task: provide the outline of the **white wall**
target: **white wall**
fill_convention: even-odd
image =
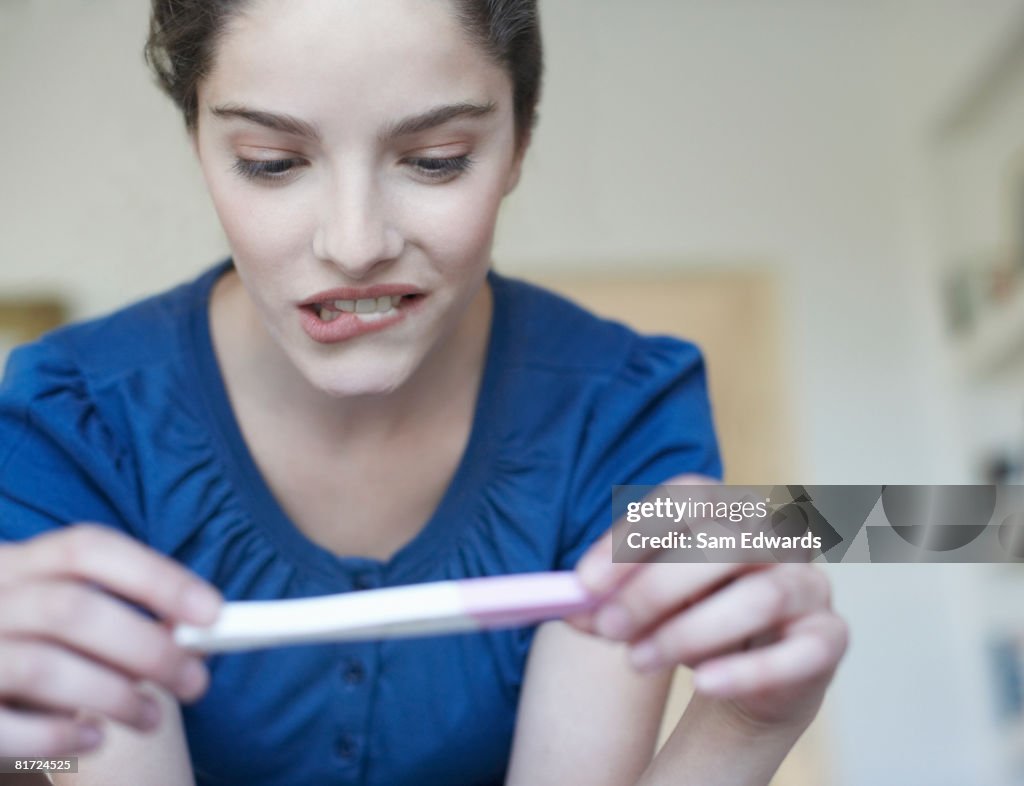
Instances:
[[[0,286],[5,294],[56,286],[66,290],[78,315],[91,315],[184,279],[227,251],[217,221],[203,188],[176,111],[151,83],[141,60],[149,4],[138,0],[4,0],[0,5],[0,141],[4,152],[3,177],[0,183]]]
[[[937,115],[955,100],[1024,8],[1021,0],[878,0],[823,3],[812,0],[542,0],[549,69],[541,121],[524,180],[506,207],[495,253],[505,271],[753,264],[777,269],[784,282],[788,358],[796,428],[790,449],[798,459],[802,482],[962,482],[966,479],[935,306],[931,267],[937,254],[926,186],[929,175],[925,142]],[[79,315],[96,313],[190,276],[226,251],[175,111],[152,85],[141,63],[147,4],[136,0],[4,0],[0,6],[0,149],[4,150],[0,200],[0,292],[16,294],[47,286],[66,287]],[[963,657],[958,619],[969,625],[962,601],[972,584],[964,569],[853,567],[834,570],[839,604],[854,625],[854,646],[829,701],[842,784],[981,784],[988,750],[976,663]]]

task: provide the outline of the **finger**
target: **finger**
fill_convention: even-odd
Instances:
[[[696,473],[685,473],[673,477],[659,484],[663,486],[671,486],[675,485],[686,486],[720,486],[723,484],[718,479]]]
[[[781,565],[743,576],[663,623],[636,645],[631,655],[635,666],[642,670],[659,668],[664,665],[681,663],[692,667],[709,658],[742,647],[747,640],[768,635],[785,622],[828,608],[830,600],[829,582],[820,569],[807,565]]]
[[[845,622],[832,612],[827,611],[802,619],[799,625],[775,644],[748,652],[727,655],[701,664],[694,673],[694,686],[702,693],[722,698],[731,698],[756,694],[793,686],[830,675],[837,665],[847,646],[848,634]]]
[[[143,731],[154,729],[159,723],[159,708],[153,700],[141,693],[131,681],[109,669],[70,652],[46,643],[30,641],[0,641],[0,697],[11,699],[40,708],[63,710],[85,710],[100,714]]]
[[[47,757],[78,754],[94,750],[102,741],[102,732],[97,724],[90,722],[77,722],[69,718],[30,711],[12,710],[0,706],[0,755],[23,757]]]
[[[52,580],[9,589],[2,593],[3,602],[0,606],[0,635],[41,638],[65,645],[106,664],[136,680],[144,679],[160,684],[185,701],[195,700],[205,689],[209,679],[203,662],[175,644],[170,630],[149,620],[123,603],[101,592],[72,581]]]
[[[594,625],[599,634],[615,640],[633,640],[655,626],[658,621],[696,601],[705,594],[735,576],[764,569],[764,565],[725,563],[652,563],[644,566],[596,610]]]
[[[215,589],[174,561],[107,527],[89,524],[82,524],[39,536],[14,547],[19,550],[14,556],[9,552],[4,555],[5,585],[18,585],[32,577],[57,576],[78,578],[96,583],[171,620],[203,625],[211,624],[218,615],[222,599]]]
[[[576,568],[579,579],[587,589],[596,595],[605,595],[621,585],[629,576],[637,571],[645,563],[639,562],[613,562],[615,528],[613,527],[591,546],[580,560]]]
[[[620,518],[586,553],[577,566],[579,577],[583,584],[592,592],[599,595],[607,594],[623,583],[643,565],[648,561],[643,558],[643,551],[631,548],[630,553],[635,559],[629,562],[617,562],[613,560],[616,534],[629,532],[629,526],[624,518]],[[684,474],[672,478],[659,485],[664,486],[718,486],[722,485],[716,479],[696,474]],[[642,500],[647,502],[658,495],[657,487]],[[655,550],[649,553],[652,561],[661,553]],[[709,499],[715,499],[712,488]]]
[[[581,632],[592,635],[596,634],[593,622],[595,615],[594,611],[584,611],[561,618],[566,623]]]

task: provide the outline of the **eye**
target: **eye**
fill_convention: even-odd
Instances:
[[[251,180],[261,180],[270,182],[284,180],[288,173],[302,162],[298,159],[285,159],[251,160],[238,157],[233,166],[233,170],[244,177]]]
[[[424,157],[406,159],[420,174],[432,180],[439,181],[451,180],[468,170],[473,165],[473,159],[468,155],[444,158]]]

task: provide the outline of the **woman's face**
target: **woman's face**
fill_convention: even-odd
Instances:
[[[317,388],[338,396],[388,392],[400,386],[458,328],[476,298],[482,298],[498,207],[519,176],[510,79],[460,28],[448,0],[253,0],[220,39],[211,72],[199,88],[199,124],[194,141],[201,167],[243,283],[266,328],[300,372]]]

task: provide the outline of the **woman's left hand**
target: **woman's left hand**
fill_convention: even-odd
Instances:
[[[694,688],[702,694],[728,702],[743,720],[755,725],[807,727],[817,712],[827,687],[848,644],[847,624],[832,610],[829,579],[815,565],[800,564],[613,563],[611,531],[586,552],[577,569],[582,583],[605,598],[593,613],[568,620],[581,630],[631,644],[630,659],[638,670],[649,671],[681,664],[694,669]]]

